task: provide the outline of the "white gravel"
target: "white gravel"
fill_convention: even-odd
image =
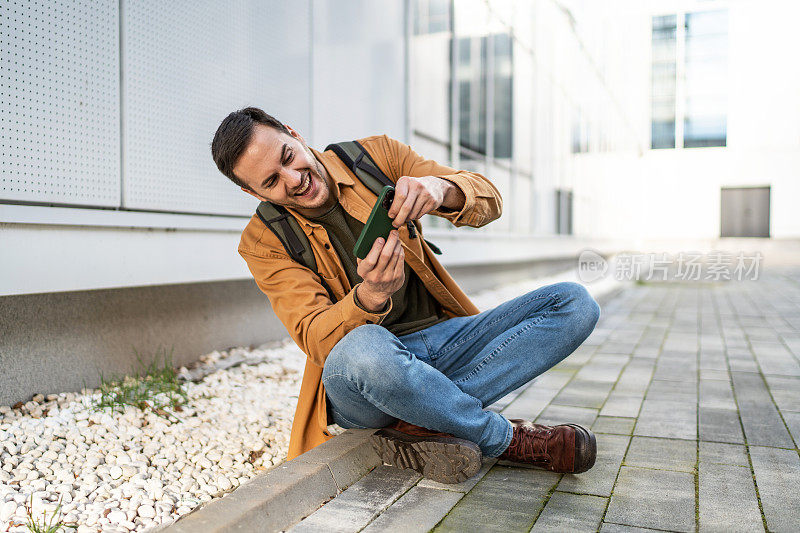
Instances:
[[[61,496],[63,520],[79,524],[78,531],[141,531],[173,520],[212,498],[224,495],[265,469],[285,461],[305,356],[288,338],[277,347],[253,349],[236,348],[203,356],[203,365],[184,375],[208,374],[201,381],[184,383],[190,401],[170,420],[129,406],[124,413],[92,412],[88,395],[72,393],[36,397],[19,408],[0,407],[0,531],[27,532],[25,504],[33,494],[33,515],[42,523],[43,511],[52,514]],[[232,363],[240,365],[223,370]]]
[[[27,532],[25,504],[33,494],[33,515],[41,521],[44,510],[50,515],[61,497],[63,521],[78,523],[78,533],[142,531],[171,522],[209,500],[227,494],[258,473],[286,459],[289,435],[306,357],[289,338],[253,349],[235,348],[205,355],[193,369],[180,369],[190,401],[170,420],[129,406],[125,413],[93,412],[89,407],[94,391],[38,396],[18,408],[0,406],[0,531]],[[540,286],[559,281],[579,281],[574,271],[520,282],[469,296],[481,312]],[[608,279],[586,287],[594,294],[607,291],[615,282]]]

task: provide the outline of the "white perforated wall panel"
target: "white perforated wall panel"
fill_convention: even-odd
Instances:
[[[211,158],[210,143],[220,122],[230,112],[248,106],[259,107],[304,134],[310,130],[310,7],[308,1],[211,2],[137,0],[123,2],[122,19],[124,176],[123,205],[128,208],[181,212],[251,216],[258,202],[243,192],[219,172]]]
[[[0,2],[0,199],[20,201],[99,206],[117,206],[119,201],[119,118],[118,3],[111,0],[94,0],[63,2],[17,0]]]
[[[314,119],[314,141],[321,150],[329,143],[383,133],[400,140],[404,140],[405,103],[404,24],[404,2],[400,0],[385,0],[378,2],[366,0],[313,0]]]

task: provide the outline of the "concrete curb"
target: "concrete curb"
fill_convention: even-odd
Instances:
[[[369,437],[374,430],[350,429],[317,447],[250,480],[223,498],[211,501],[169,525],[158,530],[167,533],[227,532],[232,531],[281,531],[296,523],[365,475],[381,462],[372,448]]]

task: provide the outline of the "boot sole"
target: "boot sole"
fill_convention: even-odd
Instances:
[[[447,484],[460,483],[475,475],[481,467],[482,455],[479,447],[474,443],[465,439],[445,437],[430,437],[414,436],[391,429],[384,428],[375,432],[371,437],[373,448],[384,463],[403,469],[412,469],[431,480]]]

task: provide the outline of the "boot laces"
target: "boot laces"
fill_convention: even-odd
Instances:
[[[532,462],[540,462],[549,463],[551,459],[548,453],[547,446],[549,440],[552,435],[552,429],[546,429],[538,427],[532,427],[525,425],[519,426],[519,434],[518,451],[521,456]]]

